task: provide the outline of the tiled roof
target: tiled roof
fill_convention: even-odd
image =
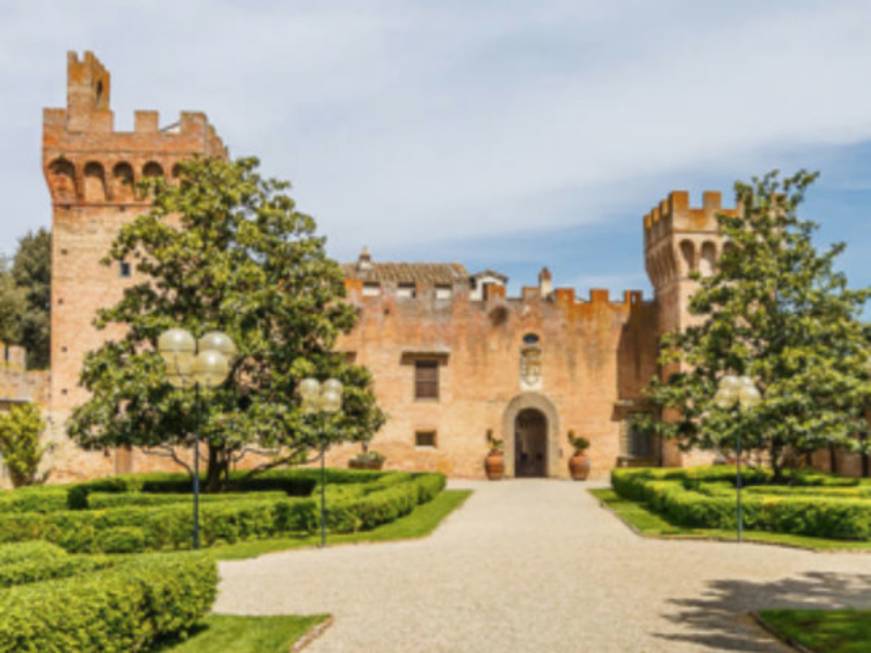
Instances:
[[[413,263],[393,262],[379,263],[373,262],[362,265],[358,262],[342,264],[343,270],[347,278],[361,280],[365,282],[394,283],[451,284],[458,281],[463,282],[468,281],[469,275],[465,267],[459,263]]]

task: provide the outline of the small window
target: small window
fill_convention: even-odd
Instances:
[[[119,270],[120,276],[126,278],[131,276],[132,271],[131,264],[126,261],[121,261]]]
[[[436,431],[417,431],[415,434],[415,446],[419,447],[436,448]]]
[[[439,385],[438,362],[434,360],[419,360],[415,362],[415,399],[439,399]]]
[[[452,295],[452,286],[448,285],[437,285],[435,288],[435,296],[436,300],[447,300],[451,299]]]
[[[540,339],[538,335],[533,333],[528,333],[523,336],[523,343],[527,345],[534,345],[538,344]]]
[[[363,285],[363,296],[369,297],[373,297],[381,295],[381,287],[379,283],[374,283],[370,282]]]
[[[399,283],[397,289],[397,298],[402,299],[413,299],[416,295],[416,288],[414,283]]]

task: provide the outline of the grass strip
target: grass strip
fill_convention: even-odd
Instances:
[[[326,620],[328,615],[297,616],[293,615],[269,616],[251,616],[211,614],[189,634],[187,640],[166,642],[156,650],[163,653],[288,653],[296,642],[301,639],[313,628]]]
[[[816,653],[871,653],[871,610],[818,610],[796,609],[762,610],[758,616],[770,631],[788,643],[798,645]]]

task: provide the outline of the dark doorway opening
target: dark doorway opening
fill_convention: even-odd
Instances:
[[[515,420],[515,477],[547,477],[547,438],[548,426],[547,419],[541,411],[533,408],[528,408],[519,412]]]

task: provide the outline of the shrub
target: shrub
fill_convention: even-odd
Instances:
[[[176,504],[192,505],[193,494],[189,492],[184,494],[168,493],[149,494],[141,492],[119,493],[92,492],[87,495],[87,505],[89,509],[97,509],[116,508],[130,506],[158,506]],[[261,491],[254,493],[236,493],[200,494],[200,504],[227,503],[254,499],[261,500],[275,500],[285,498],[289,496],[284,492]]]
[[[192,515],[189,494],[183,503],[174,502],[162,505],[126,505],[103,509],[58,511],[49,513],[0,513],[0,543],[39,539],[49,540],[74,553],[131,552],[145,550],[182,549],[191,547]],[[254,492],[247,495],[207,495],[200,509],[200,531],[202,543],[208,544],[315,531],[319,524],[319,504],[312,498],[277,496],[268,492]],[[439,474],[390,473],[368,477],[369,483],[329,485],[328,490],[328,527],[335,532],[349,532],[371,528],[406,514],[418,504],[432,500],[444,486],[445,478]],[[140,497],[139,493],[108,495],[101,492],[85,493],[83,498],[99,502],[114,496],[129,498]],[[118,486],[129,487],[135,484],[126,479],[116,480]],[[99,484],[104,489],[112,484],[107,478]]]
[[[61,550],[62,555],[50,560],[22,560],[0,566],[0,587],[7,587],[58,578],[65,578],[110,567],[116,564],[113,560],[104,556],[71,555]]]
[[[37,541],[19,542],[8,544],[0,545],[0,566],[25,560],[49,560],[60,557],[65,556],[66,552],[60,547],[54,544],[48,542],[36,540]]]
[[[34,486],[21,488],[13,491],[0,492],[0,513],[9,512],[48,512],[65,509],[67,505],[67,488],[52,486]]]
[[[145,535],[143,530],[138,527],[122,527],[108,528],[102,531],[97,535],[96,542],[97,549],[105,553],[138,553],[145,550]]]
[[[115,567],[81,576],[13,587],[0,591],[0,653],[52,653],[61,651],[124,653],[150,650],[160,638],[190,630],[208,611],[215,598],[218,578],[215,561],[201,554],[174,554],[154,556],[141,556],[118,563]]]
[[[769,470],[751,469],[747,472],[748,487],[744,501],[744,525],[750,529],[838,539],[871,540],[871,501],[868,497],[868,486],[857,483],[855,479],[842,479],[815,473],[792,474],[788,480],[793,486],[760,484],[771,478]],[[612,485],[617,493],[626,498],[644,503],[676,524],[689,527],[731,529],[736,527],[734,467],[715,467],[683,470],[651,469],[615,470],[612,474]]]
[[[37,471],[43,456],[50,447],[40,444],[40,437],[46,426],[38,408],[33,404],[27,403],[13,406],[8,412],[0,413],[0,452],[14,486],[19,487],[44,481],[48,474],[43,475],[41,479],[37,479]]]

